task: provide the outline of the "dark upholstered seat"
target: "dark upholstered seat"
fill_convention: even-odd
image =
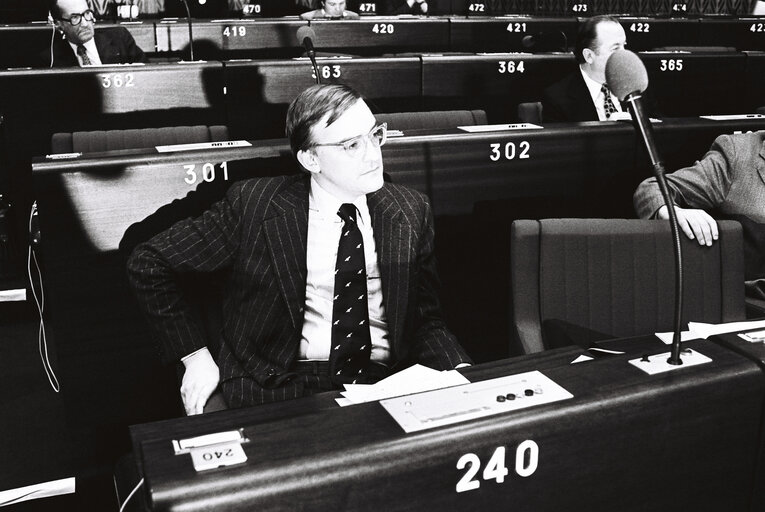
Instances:
[[[543,120],[543,107],[541,102],[525,102],[519,104],[517,111],[518,119],[522,122],[527,123],[540,124]]]
[[[674,260],[669,223],[653,220],[595,219],[516,220],[511,227],[511,311],[514,324],[514,334],[527,354],[549,348],[543,339],[542,323],[547,320],[562,321],[616,337],[634,336],[674,330]],[[684,265],[683,323],[697,321],[716,323],[745,319],[743,243],[740,223],[730,221],[719,221],[720,238],[712,247],[702,247],[681,234]]]

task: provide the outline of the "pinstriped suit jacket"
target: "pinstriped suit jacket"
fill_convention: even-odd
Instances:
[[[201,325],[183,298],[177,283],[180,274],[227,269],[223,303],[223,325],[219,350],[213,352],[220,368],[223,393],[229,406],[236,407],[302,396],[302,382],[288,371],[297,356],[301,336],[307,272],[306,261],[309,179],[307,175],[246,180],[232,185],[226,197],[197,219],[182,220],[135,249],[128,263],[129,276],[144,311],[159,334],[166,359],[174,361],[208,344]],[[430,206],[422,194],[387,182],[382,189],[367,196],[381,273],[383,297],[394,364],[419,363],[438,369],[448,369],[470,360],[442,320],[437,293],[438,284],[433,253],[433,227]]]

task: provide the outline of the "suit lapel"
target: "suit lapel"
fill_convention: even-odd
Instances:
[[[370,213],[379,265],[383,298],[391,345],[394,354],[399,351],[406,314],[409,289],[410,255],[413,235],[411,226],[406,221],[401,210],[401,206],[387,186],[368,196],[367,200]]]
[[[294,327],[299,327],[302,323],[307,271],[306,264],[307,233],[308,225],[308,176],[293,182],[273,197],[270,209],[271,216],[264,221],[266,237],[281,293],[287,305],[290,318]]]
[[[592,120],[596,121],[599,119],[598,114],[588,88],[579,70],[577,70],[577,78],[572,82],[572,86],[569,91],[571,100],[577,110],[577,118],[582,121],[587,120]]]
[[[760,147],[759,158],[756,163],[756,168],[761,180],[765,183],[765,138]]]

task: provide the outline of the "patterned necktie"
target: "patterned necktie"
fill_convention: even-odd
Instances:
[[[611,94],[605,83],[601,88],[601,92],[604,96],[604,110],[606,119],[609,119],[611,115],[617,111],[617,110],[611,98]]]
[[[80,58],[83,66],[88,66],[92,65],[92,63],[87,53],[87,51],[84,45],[78,45],[77,48],[77,54]]]
[[[369,364],[371,349],[371,340],[369,328],[365,260],[362,234],[356,222],[356,206],[347,203],[340,206],[338,213],[344,223],[339,241],[335,275],[331,339],[332,345],[329,361],[330,365],[330,376],[335,384],[355,383]]]

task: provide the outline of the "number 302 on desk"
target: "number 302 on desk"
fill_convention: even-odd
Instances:
[[[482,483],[476,477],[481,469],[481,462],[479,456],[473,453],[466,453],[459,458],[455,467],[459,470],[466,470],[456,485],[456,492],[460,493],[478,489]],[[525,440],[519,444],[515,451],[514,472],[521,477],[529,477],[536,471],[539,461],[539,448],[536,442],[532,440]],[[504,482],[506,477],[510,472],[506,464],[506,450],[505,446],[498,446],[484,467],[481,476],[484,481],[493,480],[500,484]]]

